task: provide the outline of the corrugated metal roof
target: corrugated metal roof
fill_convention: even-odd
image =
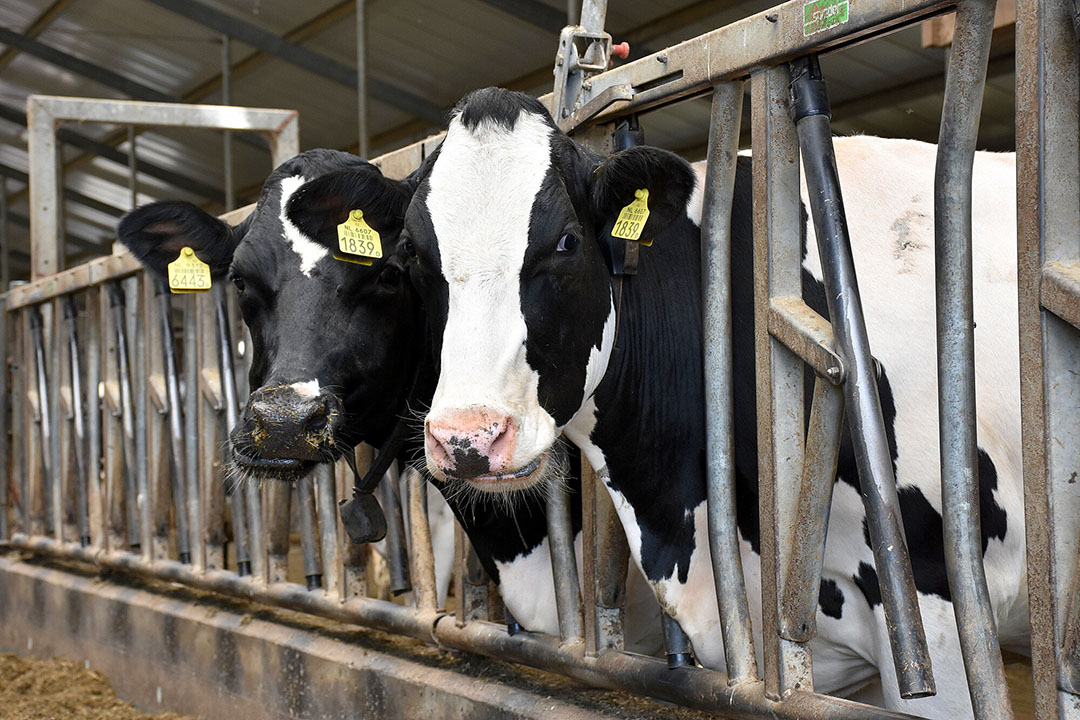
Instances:
[[[428,109],[443,113],[470,89],[491,85],[511,86],[538,94],[550,90],[552,66],[564,4],[556,0],[367,0],[368,81],[390,88],[385,96],[369,98],[368,125],[375,154],[428,135],[436,126],[412,113],[404,99],[421,98]],[[222,34],[175,13],[150,0],[60,0],[61,9],[33,40],[169,96],[195,102],[221,103]],[[933,140],[936,136],[946,50],[922,47],[919,27],[910,27],[883,38],[823,57],[834,109],[834,129],[839,133],[862,132]],[[232,40],[231,100],[234,104],[299,109],[302,147],[356,148],[356,89]],[[356,68],[356,23],[353,0],[199,0],[204,5],[257,28],[291,40],[345,68]],[[680,42],[776,4],[769,1],[610,0],[606,24],[617,40],[630,39],[633,58]],[[0,165],[27,173],[26,131],[16,120],[30,93],[115,98],[129,97],[109,84],[60,67],[21,51],[0,72]],[[67,232],[109,246],[118,211],[131,205],[126,167],[65,146],[65,187],[118,210],[67,201]],[[137,157],[215,188],[224,187],[221,132],[156,129],[138,134]],[[703,156],[710,102],[698,99],[650,114],[644,121],[650,143],[681,151],[693,160]],[[998,149],[1012,146],[1013,74],[1007,58],[998,60],[988,82],[982,128],[982,145]],[[251,201],[270,167],[266,152],[234,139],[234,180],[238,202]],[[16,251],[11,277],[25,276],[28,234],[18,221],[29,214],[24,183],[8,178],[6,185],[13,222],[9,224],[10,247]],[[0,6],[0,27],[24,34],[57,0],[5,0]],[[216,212],[223,208],[206,198],[140,172],[138,182],[139,202],[168,197],[188,199]],[[128,152],[126,128],[74,124],[71,130]],[[507,10],[516,7],[529,11],[527,17]]]

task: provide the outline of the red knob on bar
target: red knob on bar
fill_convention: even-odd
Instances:
[[[617,44],[613,44],[611,52],[612,55],[621,59],[625,59],[629,56],[630,46],[628,42],[622,42]]]

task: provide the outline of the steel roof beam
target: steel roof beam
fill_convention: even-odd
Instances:
[[[25,36],[33,38],[45,30],[60,13],[70,4],[71,0],[56,0],[50,6],[34,19],[23,32]],[[18,49],[10,47],[0,55],[0,72],[18,55]]]
[[[481,0],[483,3],[503,11],[519,19],[558,36],[564,26],[569,25],[566,13],[537,0]]]
[[[123,216],[126,211],[90,197],[70,188],[64,188],[64,197],[68,200],[116,218]],[[15,168],[0,164],[0,176],[13,179],[25,185],[29,185],[29,176],[24,172]]]
[[[269,31],[194,0],[145,0],[219,33],[226,34],[261,51],[354,90],[357,85],[357,73],[355,69],[303,46],[292,43]],[[369,76],[367,82],[370,96],[379,101],[427,120],[440,127],[446,120],[446,109],[384,81]]]
[[[0,42],[49,63],[121,92],[134,99],[157,102],[182,103],[182,99],[160,91],[95,64],[56,49],[39,41],[0,26]],[[265,150],[267,146],[263,138],[246,133],[238,135],[238,139],[254,147]]]
[[[222,189],[204,182],[158,166],[143,160],[137,160],[137,171],[198,195],[219,204],[224,202],[224,193]],[[60,127],[57,131],[57,137],[61,142],[127,167],[129,162],[128,154],[104,143],[67,128]],[[26,128],[27,122],[25,113],[15,108],[0,103],[0,118]]]

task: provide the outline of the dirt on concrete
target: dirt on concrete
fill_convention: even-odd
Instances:
[[[150,714],[140,711],[117,697],[105,676],[75,661],[63,658],[46,660],[26,659],[10,654],[0,654],[0,720],[150,720],[192,720],[173,713]]]

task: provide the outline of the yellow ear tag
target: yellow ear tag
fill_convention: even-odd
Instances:
[[[337,226],[338,242],[338,252],[333,255],[337,259],[365,265],[371,265],[374,258],[381,258],[383,254],[379,233],[369,226],[363,218],[363,210],[358,209],[350,211],[347,221]]]
[[[199,292],[204,292],[210,290],[212,285],[210,266],[198,258],[191,247],[183,247],[177,259],[168,264],[167,269],[168,283],[171,292],[175,294]]]
[[[649,216],[648,201],[649,193],[648,189],[637,189],[635,193],[635,200],[623,208],[618,216],[611,233],[613,237],[639,242],[646,246],[651,246],[653,240],[643,241],[639,240],[645,224]]]

